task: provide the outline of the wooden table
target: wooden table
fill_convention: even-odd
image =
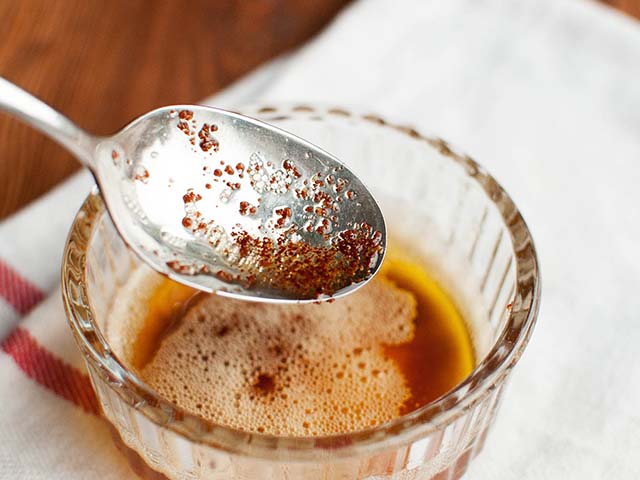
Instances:
[[[321,29],[350,0],[223,0],[157,1],[135,0],[0,0],[3,40],[0,44],[0,74],[39,96],[88,130],[100,134],[112,133],[140,114],[159,106],[175,103],[192,103],[222,88],[261,63],[307,40]],[[78,163],[58,146],[30,128],[0,116],[0,219],[15,211],[59,182],[79,167]],[[640,0],[609,0],[606,2],[640,19]]]

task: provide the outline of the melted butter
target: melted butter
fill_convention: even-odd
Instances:
[[[417,302],[414,337],[411,341],[401,345],[385,346],[386,354],[398,364],[413,396],[405,403],[402,413],[407,413],[436,399],[452,389],[469,375],[475,366],[475,356],[472,341],[465,322],[451,298],[428,273],[420,263],[403,254],[397,249],[389,248],[385,261],[379,274],[392,282],[397,286],[412,293]]]
[[[378,275],[384,280],[412,293],[417,303],[414,335],[412,340],[404,344],[384,347],[385,354],[397,364],[411,392],[411,397],[404,404],[401,414],[409,412],[438,398],[453,388],[468,376],[475,365],[475,355],[470,335],[464,320],[450,297],[429,274],[420,262],[407,255],[396,245],[389,245],[383,267]],[[193,303],[203,294],[191,288],[165,279],[148,300],[146,316],[134,342],[131,361],[133,367],[139,372],[151,361],[160,344]]]
[[[192,300],[200,293],[196,290],[165,278],[160,286],[154,291],[147,303],[147,313],[140,329],[137,333],[134,342],[130,361],[134,369],[138,372],[152,359],[161,341],[168,333],[171,327],[186,311]]]

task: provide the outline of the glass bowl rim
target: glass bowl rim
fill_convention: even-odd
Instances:
[[[512,298],[521,300],[513,303],[499,338],[466,379],[444,395],[414,411],[380,425],[359,431],[322,436],[294,437],[252,433],[210,422],[171,403],[145,384],[114,355],[96,323],[88,294],[86,254],[100,216],[107,213],[96,186],[88,196],[74,219],[66,242],[62,267],[62,293],[64,306],[71,329],[85,359],[122,398],[160,427],[169,428],[190,441],[233,453],[273,459],[274,452],[284,453],[286,460],[303,460],[321,449],[331,450],[332,454],[344,456],[405,443],[429,435],[462,415],[489,395],[504,379],[520,358],[536,323],[540,298],[540,276],[537,255],[531,234],[522,216],[507,193],[485,169],[468,156],[457,153],[442,139],[422,134],[412,127],[390,122],[375,114],[359,113],[356,108],[328,107],[297,103],[256,106],[238,110],[244,113],[273,114],[274,121],[298,114],[313,115],[315,120],[333,116],[354,119],[394,130],[423,143],[462,167],[467,175],[479,184],[500,214],[509,233],[515,255],[516,285]]]

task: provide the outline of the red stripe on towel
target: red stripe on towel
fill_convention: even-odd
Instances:
[[[4,298],[21,316],[27,313],[45,297],[42,291],[22,276],[10,266],[0,260],[0,296]]]
[[[2,343],[0,348],[12,358],[16,364],[27,376],[54,393],[74,403],[88,413],[99,414],[98,403],[88,376],[47,350],[34,339],[27,330],[18,326]]]

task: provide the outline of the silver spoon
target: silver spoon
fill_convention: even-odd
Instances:
[[[276,127],[232,112],[210,107],[184,105],[159,108],[136,119],[119,132],[109,137],[97,137],[86,132],[49,106],[5,79],[0,78],[0,109],[21,119],[61,144],[93,173],[113,222],[125,242],[149,266],[176,281],[202,290],[240,299],[282,302],[315,301],[347,294],[366,283],[381,266],[386,244],[385,223],[379,206],[361,181],[338,159],[308,142]]]

